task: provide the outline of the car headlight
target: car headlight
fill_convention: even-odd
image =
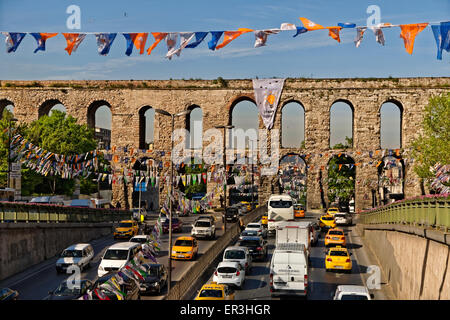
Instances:
[[[154,287],[160,286],[159,285],[159,283],[157,282],[155,282],[150,284]]]
[[[176,251],[174,250],[172,250],[172,254],[176,254]]]

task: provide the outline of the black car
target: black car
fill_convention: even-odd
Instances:
[[[239,212],[238,208],[234,207],[228,207],[226,210],[225,214],[225,218],[227,222],[234,222],[238,221],[239,217]]]
[[[257,259],[263,261],[267,259],[267,241],[263,240],[260,236],[244,236],[243,238],[238,241],[237,246],[240,246],[247,247],[254,261]]]
[[[125,300],[140,300],[139,287],[135,280],[132,279],[123,273],[119,271],[113,271],[104,275],[96,280],[92,287],[92,300],[106,300],[95,294],[95,289],[99,289],[100,285],[106,282],[116,275],[120,276],[124,280],[125,284],[119,284],[121,292],[125,293]],[[118,300],[118,299],[115,293],[105,290],[101,290],[104,295],[110,300]]]
[[[152,293],[161,294],[162,289],[167,285],[167,278],[168,274],[166,268],[163,264],[141,264],[146,269],[147,277],[140,281],[140,293],[145,294]]]
[[[53,291],[49,292],[48,300],[75,300],[81,297],[88,292],[87,290],[91,289],[93,284],[90,280],[84,279],[72,283],[66,279],[66,280],[62,281],[58,287]]]
[[[18,300],[19,294],[18,292],[9,288],[4,288],[0,289],[0,301],[5,301]]]

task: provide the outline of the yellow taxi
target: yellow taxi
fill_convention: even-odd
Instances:
[[[241,201],[241,204],[245,205],[248,213],[249,212],[252,210],[252,207],[250,203],[246,201]]]
[[[346,238],[342,229],[336,228],[332,228],[334,229],[329,229],[325,237],[325,245],[326,247],[339,245],[345,247],[346,245]]]
[[[205,284],[199,291],[199,292],[196,297],[195,300],[235,300],[234,292],[227,286],[229,285],[221,284],[217,284],[216,282],[212,282],[209,284]]]
[[[326,214],[324,215],[322,215],[319,219],[319,225],[322,230],[327,229],[336,228],[336,224],[334,216]]]
[[[329,215],[333,215],[334,217],[334,214],[339,213],[339,208],[335,207],[330,207],[329,209],[328,207],[327,214]]]
[[[113,235],[114,239],[117,239],[130,238],[138,234],[139,228],[138,224],[136,221],[132,220],[123,220],[121,221],[120,221],[118,226],[114,229]]]
[[[268,216],[269,215],[266,214],[262,215],[261,220],[261,224],[265,226],[268,226]]]
[[[295,205],[294,206],[294,217],[297,218],[304,218],[305,216],[305,210],[304,210],[302,205],[297,204]]]
[[[340,246],[328,249],[328,251],[325,260],[325,267],[327,272],[334,270],[342,270],[351,273],[352,265],[350,256],[352,255],[347,249]]]
[[[184,237],[178,237],[175,241],[174,245],[172,247],[171,258],[177,260],[193,260],[197,257],[198,251],[198,242],[194,237],[186,236]]]

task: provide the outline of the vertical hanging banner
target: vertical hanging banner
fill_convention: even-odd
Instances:
[[[53,37],[57,35],[59,33],[31,33],[31,34],[35,39],[37,43],[37,47],[34,51],[35,54],[38,50],[45,51],[45,48],[46,40]]]
[[[278,103],[283,89],[285,79],[253,79],[253,85],[256,103],[258,107],[259,113],[263,120],[265,127],[270,130],[273,126],[273,124],[277,108]]]
[[[87,34],[71,33],[63,33],[67,43],[67,47],[64,49],[69,53],[67,54],[71,55],[71,53],[76,51],[78,47],[84,39],[86,35]]]

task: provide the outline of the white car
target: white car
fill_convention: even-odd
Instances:
[[[224,261],[226,262],[220,262],[215,271],[213,277],[213,281],[219,284],[225,284],[234,286],[242,290],[245,279],[245,271],[242,267],[239,262]]]
[[[113,245],[107,248],[103,256],[100,264],[98,268],[98,277],[101,277],[107,273],[113,271],[117,271],[123,267],[127,263],[135,257],[139,251],[142,251],[142,246],[140,243],[132,242],[120,242]]]
[[[337,213],[333,216],[335,217],[335,221],[337,225],[352,225],[352,218],[349,214],[343,213]]]
[[[250,230],[248,231],[256,230],[258,236],[263,236],[261,237],[266,238],[267,236],[267,229],[259,222],[252,222],[254,223],[250,223],[246,226],[245,230]]]
[[[224,252],[223,259],[224,263],[226,261],[236,262],[240,263],[241,267],[245,270],[246,274],[249,274],[252,266],[252,258],[248,248],[247,247],[237,246],[230,246],[232,247],[227,247]]]
[[[82,270],[90,266],[90,263],[94,257],[94,251],[91,245],[84,243],[79,243],[81,244],[76,244],[69,247],[63,250],[59,258],[56,263],[56,268],[57,272],[67,272],[67,269],[71,266],[78,266]]]
[[[134,242],[142,244],[149,243],[153,242],[152,241],[149,235],[138,235],[133,237],[128,241],[130,242]]]
[[[216,230],[215,229],[215,224],[209,219],[200,219],[195,222],[192,226],[191,235],[196,238],[204,238],[215,239]]]
[[[333,300],[372,300],[373,296],[369,292],[367,288],[368,287],[363,286],[353,285],[338,285],[334,295]]]

